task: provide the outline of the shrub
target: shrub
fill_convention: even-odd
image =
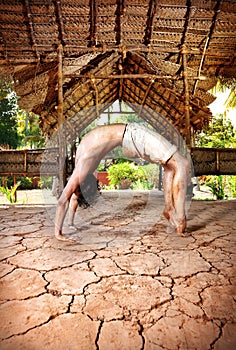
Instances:
[[[220,176],[212,175],[206,175],[208,176],[203,176],[199,177],[199,184],[201,185],[205,185],[211,188],[211,192],[217,197],[215,198],[220,200],[223,199],[232,198],[236,198],[236,176],[230,175],[218,175]]]
[[[20,183],[19,187],[17,188],[21,190],[32,189],[32,179],[27,177],[16,177],[16,181]],[[13,176],[10,176],[7,181],[7,185],[10,189],[11,186],[12,188],[14,184],[14,180]]]
[[[39,188],[41,188],[52,189],[53,179],[53,177],[51,176],[42,176],[39,181],[38,184]]]
[[[133,163],[125,162],[117,164],[115,164],[110,166],[108,170],[108,177],[111,187],[116,188],[122,188],[122,184],[125,180],[129,185],[129,187],[133,187],[139,180],[141,182],[147,180],[146,175],[144,171],[141,166],[137,166]]]
[[[147,181],[147,189],[149,189],[158,188],[159,178],[159,165],[150,163],[146,165],[145,165],[142,167],[146,175]]]
[[[210,187],[211,191],[216,197],[217,199],[221,200],[225,198],[226,196],[223,183],[223,179],[222,175],[218,176],[212,176],[210,180],[205,184]]]

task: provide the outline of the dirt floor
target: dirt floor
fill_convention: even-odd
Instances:
[[[0,320],[1,350],[53,350],[57,349],[74,350],[158,350],[162,349],[173,350],[236,350],[236,344],[236,286],[235,256],[236,226],[235,222],[236,200],[220,201],[201,201],[193,200],[188,202],[188,224],[189,236],[185,238],[179,237],[176,233],[166,234],[166,221],[161,214],[164,206],[162,192],[133,191],[105,192],[93,207],[78,210],[76,218],[77,231],[65,226],[65,234],[73,238],[75,243],[57,242],[53,236],[53,218],[55,214],[55,199],[47,193],[36,191],[29,193],[19,193],[19,199],[25,204],[7,205],[0,196]]]

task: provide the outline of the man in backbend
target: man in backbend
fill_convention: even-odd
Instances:
[[[177,233],[184,236],[186,228],[185,203],[185,199],[187,187],[187,179],[189,171],[189,161],[177,151],[177,147],[173,145],[162,136],[154,131],[142,125],[135,123],[128,124],[114,124],[96,127],[84,136],[77,150],[74,170],[58,201],[55,223],[55,237],[59,240],[66,241],[70,240],[62,234],[63,221],[69,207],[69,218],[70,224],[73,224],[74,215],[78,205],[78,199],[80,195],[79,188],[85,181],[88,176],[94,173],[103,157],[118,145],[122,146],[124,155],[130,158],[141,158],[153,163],[160,163],[164,169],[164,188],[165,208],[163,213],[169,222],[170,228],[176,229]]]

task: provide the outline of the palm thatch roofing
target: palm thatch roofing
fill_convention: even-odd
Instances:
[[[40,125],[45,134],[51,135],[58,127],[58,99],[61,79],[63,90],[63,115],[65,119],[71,118],[75,123],[74,131],[78,132],[86,127],[104,110],[116,100],[124,101],[129,104],[145,119],[155,126],[158,114],[167,119],[183,134],[188,126],[186,119],[186,104],[189,114],[189,124],[193,130],[201,129],[212,117],[208,106],[215,98],[207,91],[214,86],[219,78],[227,79],[236,77],[235,53],[236,45],[236,4],[233,0],[67,0],[0,0],[0,77],[12,76],[15,82],[15,90],[20,97],[19,102],[21,107],[40,115]]]

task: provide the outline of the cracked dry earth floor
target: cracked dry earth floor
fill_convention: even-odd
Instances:
[[[66,233],[78,239],[78,243],[66,243],[56,241],[53,236],[53,226],[49,213],[51,208],[45,206],[35,205],[2,206],[0,212],[0,253],[1,259],[0,278],[0,304],[1,350],[36,350],[47,349],[90,350],[94,349],[107,350],[157,350],[162,349],[231,350],[236,349],[235,261],[235,246],[236,236],[235,217],[236,201],[192,201],[188,214],[188,223],[190,234],[187,238],[178,237],[176,233],[166,234],[166,222],[160,213],[163,208],[163,198],[159,198],[160,207],[149,203],[143,194],[135,194],[130,202],[118,211],[111,211],[113,201],[110,197],[110,204],[106,211],[92,208],[77,212],[83,220],[77,219],[79,230],[73,231],[66,227]]]

